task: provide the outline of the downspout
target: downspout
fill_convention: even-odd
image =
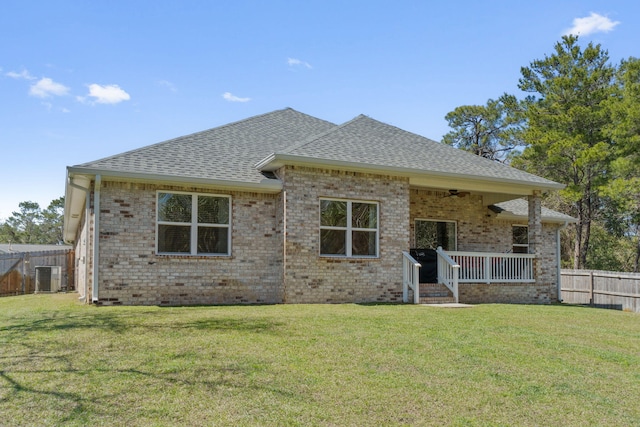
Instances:
[[[88,292],[88,268],[89,244],[88,246],[89,238],[89,228],[88,223],[85,228],[84,263],[84,293],[79,298],[80,300],[85,299],[86,302]],[[85,192],[85,221],[89,221],[90,207],[90,189],[78,185],[73,182],[73,180],[69,180],[69,185],[73,188],[81,190]]]
[[[92,281],[93,285],[92,298],[92,302],[96,303],[99,300],[98,285],[99,257],[99,234],[100,202],[100,197],[101,175],[95,175],[94,196],[94,219],[93,242],[92,248],[93,252],[92,256],[93,262],[93,274]]]
[[[282,302],[285,303],[287,302],[287,276],[287,230],[288,232],[287,223],[287,191],[284,189],[282,193],[283,197],[283,258],[282,281],[283,290],[282,295]]]

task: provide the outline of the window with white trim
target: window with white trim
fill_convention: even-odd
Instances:
[[[520,225],[512,225],[513,245],[513,253],[525,253],[525,254],[529,252],[529,245],[528,226]]]
[[[230,225],[231,211],[231,196],[173,192],[157,192],[157,254],[211,255],[230,255],[231,229]]]
[[[366,257],[378,257],[379,226],[378,204],[374,202],[355,201],[349,200],[320,199],[320,255],[327,256]]]

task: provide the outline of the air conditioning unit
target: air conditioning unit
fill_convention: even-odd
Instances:
[[[56,292],[60,291],[61,278],[62,274],[62,266],[35,266],[35,293],[48,292]]]

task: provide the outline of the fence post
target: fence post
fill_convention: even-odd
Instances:
[[[21,290],[21,294],[24,295],[25,294],[26,282],[26,274],[25,259],[26,253],[22,253],[21,261],[22,263],[22,275]]]
[[[590,306],[594,306],[595,305],[594,296],[594,276],[593,271],[591,271],[589,272],[590,284],[590,294],[589,292],[590,298]]]

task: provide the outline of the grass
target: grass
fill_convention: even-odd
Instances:
[[[90,425],[94,426],[235,425],[285,426],[444,425],[640,425],[640,315],[632,313],[567,306],[482,305],[469,309],[449,309],[407,305],[297,305],[163,308],[157,307],[98,307],[81,305],[73,294],[18,296],[0,299],[0,425]]]

